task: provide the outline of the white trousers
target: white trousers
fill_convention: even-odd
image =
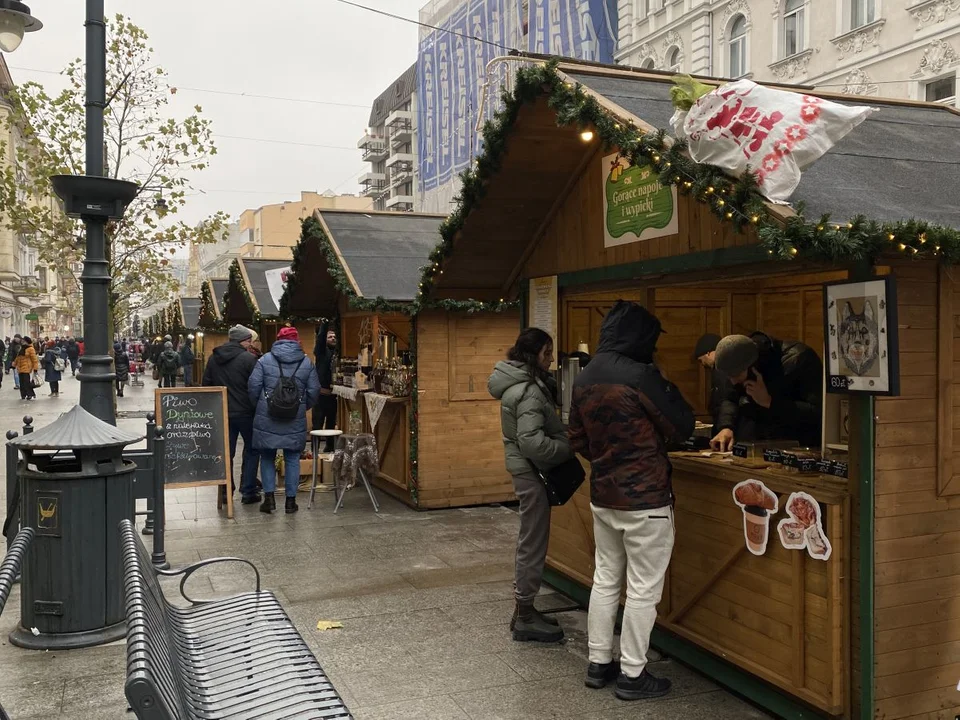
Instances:
[[[601,664],[610,663],[613,658],[614,631],[624,579],[626,577],[626,597],[620,643],[622,672],[629,677],[638,677],[644,670],[652,632],[674,543],[674,526],[673,509],[669,506],[657,509],[632,511],[607,509],[591,505],[594,519],[595,553],[595,570],[588,614],[588,633],[589,661]]]

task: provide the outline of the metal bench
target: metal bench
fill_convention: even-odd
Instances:
[[[126,697],[139,720],[242,719],[246,720],[351,718],[350,713],[304,641],[272,592],[260,591],[260,576],[253,564],[237,558],[217,558],[199,562],[178,570],[157,570],[130,520],[121,522],[121,540],[128,628]],[[192,600],[185,592],[186,581],[199,568],[224,561],[242,562],[252,566],[256,574],[256,590],[227,599],[205,602]],[[180,609],[166,600],[156,576],[181,576],[180,593],[192,606]]]
[[[13,585],[19,575],[23,560],[30,543],[33,539],[35,534],[33,528],[23,528],[16,536],[9,548],[0,566],[0,612],[1,614],[9,596]],[[8,715],[0,704],[0,720],[10,720]]]

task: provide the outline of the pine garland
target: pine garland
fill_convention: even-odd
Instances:
[[[212,318],[211,322],[206,323],[202,328],[218,332],[225,332],[229,329],[229,325],[223,321],[223,318],[218,316],[214,303],[214,299],[211,282],[204,282],[201,287],[201,310],[200,317]]]
[[[258,326],[263,319],[260,312],[256,309],[252,298],[244,280],[240,268],[239,259],[234,259],[230,267],[228,289],[225,291],[223,299],[223,317],[225,321],[231,317],[230,296],[231,298],[230,287],[238,287],[247,308],[251,314],[251,325]]]
[[[616,149],[634,165],[652,165],[664,185],[676,186],[678,193],[691,196],[708,207],[719,220],[732,222],[739,231],[749,225],[757,226],[761,246],[776,258],[789,259],[799,256],[816,261],[841,262],[875,258],[882,253],[896,251],[917,257],[935,257],[950,264],[960,260],[960,231],[916,220],[891,223],[871,222],[860,216],[839,224],[825,216],[814,222],[807,220],[799,208],[797,217],[784,222],[770,215],[754,174],[748,172],[736,180],[714,165],[696,163],[686,153],[686,142],[669,137],[666,131],[645,132],[607,111],[578,84],[561,79],[555,62],[519,69],[513,93],[504,92],[501,109],[483,127],[483,152],[475,159],[475,166],[460,175],[462,185],[454,210],[440,227],[441,240],[430,256],[431,265],[424,270],[417,304],[426,307],[442,264],[452,253],[454,242],[470,212],[485,195],[487,184],[500,168],[508,139],[521,107],[546,96],[560,127],[592,128],[606,148]]]

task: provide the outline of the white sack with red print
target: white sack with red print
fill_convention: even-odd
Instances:
[[[759,176],[760,192],[771,201],[785,202],[800,183],[801,173],[864,120],[875,109],[867,107],[843,105],[807,95],[768,88],[745,79],[723,85],[700,98],[687,113],[677,111],[672,121],[678,137],[688,139],[690,156],[699,163],[714,164],[739,177],[749,168]]]

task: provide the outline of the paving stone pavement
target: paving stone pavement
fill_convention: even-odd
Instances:
[[[585,614],[564,596],[544,587],[537,605],[556,612],[568,636],[559,646],[514,643],[507,628],[512,610],[512,560],[518,523],[516,513],[508,507],[485,507],[418,513],[379,493],[382,512],[377,516],[363,492],[350,492],[339,515],[332,514],[332,494],[318,494],[319,505],[308,511],[302,493],[299,514],[263,516],[255,506],[236,505],[236,517],[230,521],[217,511],[214,490],[205,488],[167,491],[167,554],[174,566],[210,557],[236,555],[253,561],[262,574],[264,587],[275,591],[357,720],[675,720],[694,718],[761,720],[767,716],[683,665],[668,659],[654,663],[650,669],[675,681],[672,694],[659,701],[627,703],[615,699],[612,689],[592,691],[582,685],[587,655]],[[125,649],[123,643],[66,652],[29,652],[11,646],[6,637],[19,618],[20,598],[16,588],[0,620],[0,700],[13,720],[52,719],[130,720],[124,696]],[[77,402],[79,382],[66,377],[60,397],[21,403],[7,375],[0,389],[0,432],[20,428],[22,416],[29,413],[40,428]],[[199,597],[222,597],[251,587],[252,573],[239,566],[221,566],[194,578],[192,591]],[[153,383],[144,388],[128,388],[119,409],[143,412],[151,407]],[[318,620],[340,620],[344,628],[318,632]],[[143,432],[144,419],[120,419],[120,426]]]

